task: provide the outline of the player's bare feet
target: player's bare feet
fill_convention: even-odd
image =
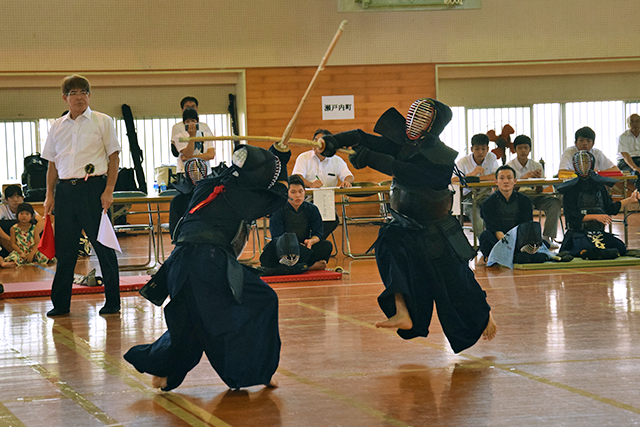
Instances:
[[[4,261],[0,261],[0,267],[5,268],[12,268],[17,266],[18,265],[14,262]]]
[[[491,314],[490,312],[490,314],[488,323],[482,334],[483,339],[490,340],[492,340],[495,336],[497,332],[497,326]]]
[[[322,270],[326,269],[327,263],[325,260],[319,260],[321,261],[316,261],[314,264],[309,267],[309,270]]]
[[[152,387],[161,389],[167,387],[167,377],[164,377],[152,376],[152,382],[151,380]]]
[[[413,324],[411,319],[408,313],[399,313],[384,321],[380,321],[375,323],[376,328],[384,328],[403,329],[408,330],[412,328]]]
[[[265,386],[268,388],[278,388],[278,382],[276,380],[272,378],[270,382]]]
[[[383,328],[404,329],[408,330],[412,328],[413,324],[405,302],[402,294],[395,294],[396,314],[390,318],[385,321],[378,322],[374,323],[377,328]]]

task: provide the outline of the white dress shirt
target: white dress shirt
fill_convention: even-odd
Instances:
[[[516,179],[520,179],[526,174],[533,171],[538,170],[542,171],[541,179],[545,179],[543,167],[540,163],[530,159],[529,158],[523,167],[516,157],[505,165],[512,167],[516,172]],[[524,186],[520,188],[521,193],[524,190],[531,190],[535,188],[528,186]]]
[[[478,166],[484,168],[484,172],[481,176],[493,174],[497,170],[499,166],[496,155],[492,152],[488,152],[483,161],[480,165],[476,164],[475,160],[473,158],[473,153],[470,154],[462,158],[457,162],[457,166],[459,170],[466,174],[470,173]],[[463,195],[469,194],[471,190],[468,188],[463,188]]]
[[[301,153],[297,158],[291,175],[298,174],[307,180],[312,182],[318,179],[323,183],[323,187],[337,187],[339,183],[343,181],[349,176],[353,176],[344,160],[337,155],[331,157],[327,157],[322,161],[316,156],[314,150]]]
[[[179,152],[182,152],[187,146],[189,142],[180,142],[179,138],[189,138],[189,133],[185,130],[180,131],[171,140]],[[194,156],[205,153],[210,149],[215,147],[214,141],[203,141],[202,150],[196,147],[193,152]],[[196,136],[213,136],[213,135],[206,124],[200,123],[199,129],[196,133]],[[184,163],[178,155],[176,171],[178,173],[184,172]],[[207,165],[209,172],[210,168],[210,161],[204,161]]]
[[[172,127],[172,131],[171,140],[173,141],[176,136],[177,135],[182,132],[186,131],[185,126],[183,121],[177,123]],[[213,135],[212,131],[210,129],[207,124],[203,122],[199,122],[199,129],[207,136],[207,132],[212,135]]]
[[[594,166],[596,170],[606,170],[611,168],[615,166],[611,160],[609,160],[603,152],[596,148],[593,148],[589,151],[594,155],[595,161],[595,166]],[[564,152],[561,159],[559,167],[560,170],[565,170],[574,171],[573,160],[573,156],[579,151],[575,145],[574,146],[567,148]]]
[[[542,170],[543,172],[542,178],[544,178],[544,172],[541,164],[540,163],[530,159],[527,159],[527,162],[523,167],[516,157],[505,165],[512,167],[516,172],[516,179],[521,179],[522,176],[530,172],[537,170]]]
[[[630,130],[626,130],[625,132],[618,137],[618,147],[617,160],[623,160],[622,152],[626,152],[632,157],[640,157],[640,134],[637,138]]]
[[[69,113],[54,122],[48,134],[42,154],[44,159],[54,162],[60,179],[84,178],[86,175],[85,166],[92,163],[96,170],[90,175],[106,175],[108,168],[108,157],[115,152],[120,152],[121,148],[117,138],[113,119],[105,114],[92,111],[88,106],[85,112],[73,120]]]

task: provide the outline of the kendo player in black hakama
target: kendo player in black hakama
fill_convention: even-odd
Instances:
[[[556,186],[557,190],[563,195],[563,209],[568,229],[564,237],[560,251],[567,251],[573,256],[579,256],[585,259],[613,259],[623,255],[627,252],[626,244],[609,232],[605,232],[605,226],[611,224],[612,220],[611,215],[616,215],[623,207],[638,201],[638,190],[634,191],[630,197],[613,203],[608,188],[616,184],[617,180],[599,175],[594,171],[595,159],[592,153],[588,151],[580,151],[573,155],[573,164],[577,177]]]
[[[373,130],[381,136],[369,134],[357,129],[323,138],[327,148],[352,147],[356,152],[348,157],[355,168],[369,167],[393,177],[390,195],[390,203],[393,220],[382,228],[374,245],[377,264],[385,289],[377,300],[388,320],[376,323],[377,327],[394,328],[403,339],[428,336],[434,301],[442,328],[453,349],[457,353],[475,344],[481,336],[491,340],[497,331],[484,293],[467,263],[476,255],[462,231],[460,224],[451,214],[453,195],[449,188],[454,169],[457,152],[440,141],[439,135],[451,119],[451,110],[445,105],[433,99],[418,99],[411,107],[406,119],[394,108],[387,110],[377,122]]]
[[[174,234],[175,249],[165,263],[147,286],[150,299],[160,306],[168,291],[171,301],[165,306],[165,315],[168,331],[152,344],[134,346],[123,357],[139,371],[153,375],[152,385],[165,391],[178,387],[189,371],[198,364],[204,351],[212,366],[226,384],[233,389],[258,385],[275,386],[272,377],[278,367],[281,342],[278,327],[278,301],[276,293],[255,272],[239,263],[237,259],[246,244],[250,223],[283,207],[287,200],[287,164],[291,151],[281,152],[273,146],[268,150],[246,145],[238,145],[233,154],[233,165],[221,174],[205,178],[198,182],[187,212],[178,225]]]

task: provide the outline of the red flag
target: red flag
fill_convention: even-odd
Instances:
[[[44,229],[38,246],[38,250],[48,258],[51,259],[55,257],[55,242],[53,229],[49,214],[45,218]]]

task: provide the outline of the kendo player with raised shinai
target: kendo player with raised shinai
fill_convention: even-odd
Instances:
[[[387,110],[376,123],[374,130],[379,136],[366,133],[359,129],[324,137],[325,152],[342,147],[352,147],[356,152],[348,157],[355,168],[369,167],[393,177],[390,195],[392,221],[381,228],[374,246],[377,264],[385,289],[377,300],[388,320],[376,323],[377,327],[394,328],[402,338],[407,339],[428,335],[434,304],[445,335],[456,353],[474,345],[481,336],[490,340],[495,336],[497,328],[492,318],[486,296],[467,264],[476,254],[461,230],[460,223],[450,214],[454,195],[449,188],[454,169],[457,152],[440,141],[439,135],[452,118],[451,108],[435,100],[424,98],[413,102],[406,119],[394,108]]]
[[[139,372],[152,374],[152,385],[165,391],[178,387],[189,371],[198,364],[204,351],[213,368],[231,389],[260,385],[277,386],[272,377],[278,367],[281,343],[278,326],[278,301],[276,293],[252,270],[240,264],[237,259],[246,244],[251,222],[282,208],[287,201],[287,163],[291,155],[290,151],[282,152],[272,146],[269,151],[248,145],[238,145],[233,154],[233,165],[219,175],[205,178],[198,182],[186,213],[177,226],[173,236],[175,247],[171,255],[146,287],[153,285],[154,303],[160,305],[168,293],[172,300],[165,306],[165,315],[168,331],[152,344],[134,346],[124,356]]]

